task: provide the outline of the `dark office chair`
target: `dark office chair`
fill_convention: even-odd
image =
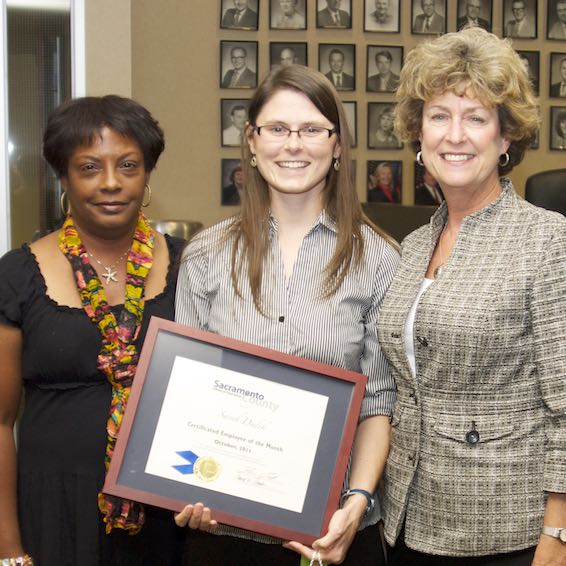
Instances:
[[[430,206],[420,205],[408,206],[385,203],[363,203],[362,206],[365,213],[369,218],[373,222],[385,230],[400,243],[406,235],[421,226],[428,223],[433,213],[437,210],[437,206]]]
[[[531,175],[526,182],[525,199],[529,202],[537,206],[550,210],[556,211],[566,216],[566,169],[558,169],[541,172]]]
[[[200,222],[193,221],[173,220],[151,219],[148,221],[153,229],[164,234],[168,234],[171,236],[179,237],[188,240],[201,229],[204,225]]]

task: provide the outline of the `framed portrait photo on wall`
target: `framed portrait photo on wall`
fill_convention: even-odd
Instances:
[[[346,116],[347,124],[350,132],[351,142],[352,148],[357,146],[357,101],[343,101],[342,103]]]
[[[285,66],[294,64],[307,65],[308,63],[307,50],[307,42],[270,42],[269,46],[270,62],[270,68],[278,65]]]
[[[411,32],[414,34],[437,35],[442,34],[446,32],[446,0],[412,0]]]
[[[342,91],[351,91],[355,89],[355,44],[319,44],[319,70],[330,80],[337,90]]]
[[[352,0],[316,0],[316,27],[321,28],[348,29],[352,27]]]
[[[503,5],[503,33],[504,37],[523,39],[533,39],[537,37],[537,0],[504,0]]]
[[[492,20],[493,4],[492,0],[458,0],[457,5],[457,19],[456,26],[458,31],[466,27],[471,27],[476,26],[491,31],[492,25]]]
[[[399,81],[399,76],[403,60],[403,47],[399,46],[367,45],[366,87],[367,92],[386,93],[392,93],[396,91]]]
[[[444,199],[441,187],[431,173],[426,168],[415,161],[414,166],[414,178],[415,182],[414,187],[414,205],[420,205],[439,206]]]
[[[307,5],[306,0],[269,0],[269,7],[270,11],[269,13],[270,29],[291,30],[305,30],[307,27]]]
[[[257,87],[258,49],[258,42],[254,41],[220,41],[220,88],[251,89]]]
[[[550,54],[550,73],[549,92],[549,96],[553,98],[566,98],[566,52],[562,52],[558,53],[554,52]]]
[[[554,106],[550,108],[550,149],[555,150],[566,151],[566,106]]]
[[[402,161],[398,160],[371,160],[367,162],[367,202],[375,202],[391,204],[401,204],[402,173]]]
[[[246,123],[248,118],[248,111],[249,99],[221,99],[221,146],[226,147],[240,147],[242,140]]]
[[[394,131],[394,119],[395,103],[391,102],[370,102],[368,105],[368,141],[367,145],[369,149],[401,149],[403,145],[398,138]]]
[[[534,93],[538,96],[540,91],[540,82],[539,78],[540,74],[540,55],[538,51],[518,50],[517,52],[526,70],[532,85]]]
[[[220,0],[220,11],[221,17],[220,28],[225,29],[258,30],[259,0]]]
[[[235,206],[240,204],[240,194],[244,187],[243,170],[240,159],[221,159],[221,206]]]
[[[548,0],[547,5],[547,31],[546,35],[547,39],[566,41],[566,0]]]
[[[370,32],[389,33],[399,33],[400,29],[400,0],[364,0],[364,31]]]

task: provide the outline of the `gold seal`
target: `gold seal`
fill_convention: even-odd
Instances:
[[[194,472],[197,477],[202,480],[207,482],[211,482],[217,479],[220,474],[221,468],[220,464],[212,457],[208,456],[209,457],[199,457],[196,461],[194,465]]]

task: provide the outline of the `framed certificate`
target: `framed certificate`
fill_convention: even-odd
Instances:
[[[355,433],[367,378],[363,375],[237,341],[154,317],[150,323],[127,408],[103,490],[110,494],[177,511],[189,503],[202,502],[213,510],[213,518],[223,523],[288,540],[295,540],[308,544],[326,532],[330,518],[337,507]]]

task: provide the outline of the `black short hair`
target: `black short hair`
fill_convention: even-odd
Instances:
[[[57,107],[49,116],[43,138],[43,155],[59,177],[67,176],[69,159],[77,147],[93,143],[95,137],[100,135],[102,129],[106,127],[137,142],[144,156],[144,168],[148,172],[153,170],[165,146],[163,130],[147,109],[133,100],[115,95],[108,95],[100,97],[86,97],[69,100]]]

